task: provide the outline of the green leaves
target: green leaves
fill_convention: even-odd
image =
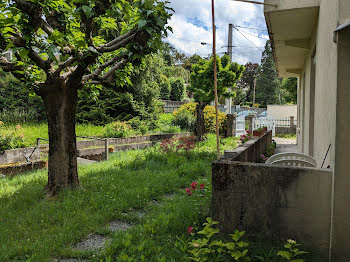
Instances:
[[[290,239],[286,241],[288,242],[284,245],[285,250],[286,248],[287,250],[280,251],[276,254],[279,256],[291,262],[304,262],[304,260],[299,258],[295,258],[297,257],[304,254],[307,254],[308,252],[300,250],[299,248],[296,248],[301,245],[299,244],[294,240]]]

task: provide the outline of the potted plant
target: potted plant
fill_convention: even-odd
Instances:
[[[267,126],[264,126],[263,128],[264,132],[267,132]]]
[[[253,136],[258,136],[259,138],[262,134],[262,131],[259,127],[259,129],[253,130]]]

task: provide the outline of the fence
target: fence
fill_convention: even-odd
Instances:
[[[181,107],[182,105],[186,103],[187,102],[179,101],[174,101],[166,100],[162,100],[162,101],[164,104],[164,113],[172,113],[177,109]]]
[[[276,127],[292,127],[297,125],[297,120],[296,120],[292,117],[284,117],[280,118],[273,118],[275,119],[275,123]]]
[[[264,118],[253,118],[253,130],[264,127],[267,127],[268,130],[272,130],[272,134],[274,137],[276,130],[275,131],[276,124],[274,123],[276,123],[274,118],[262,117]]]

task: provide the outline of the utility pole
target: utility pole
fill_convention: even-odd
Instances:
[[[217,73],[216,54],[216,36],[215,17],[215,11],[214,0],[212,0],[212,18],[213,38],[213,52],[214,72],[214,86],[215,102],[216,122],[216,128],[217,148],[217,158],[219,161],[220,155],[220,144],[218,118],[218,101],[217,82]]]
[[[254,82],[253,97],[253,107],[255,103],[255,99],[256,85],[256,79],[257,75],[255,75],[254,78]]]
[[[231,63],[232,61],[232,39],[233,29],[233,25],[231,24],[229,24],[228,35],[228,49],[227,53],[230,58]]]

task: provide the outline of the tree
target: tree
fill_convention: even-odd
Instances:
[[[244,91],[245,93],[246,100],[252,101],[253,99],[254,81],[258,74],[260,66],[256,63],[252,63],[250,62],[245,65],[245,70],[242,76],[238,82],[237,83],[237,89],[241,90],[242,94]],[[245,101],[241,101],[242,103],[247,102]]]
[[[256,86],[256,102],[266,107],[268,104],[272,104],[279,103],[280,99],[279,93],[280,85],[280,80],[278,77],[275,65],[273,58],[272,49],[270,41],[266,41],[265,49],[262,54],[261,64],[261,68],[257,79]]]
[[[197,64],[192,65],[191,82],[189,89],[193,94],[195,101],[199,102],[197,109],[197,113],[196,134],[199,140],[204,133],[204,117],[203,110],[207,104],[214,100],[214,60],[212,57],[211,60],[200,59]],[[236,81],[240,79],[245,69],[244,66],[235,63],[231,63],[229,56],[226,55],[221,58],[217,56],[217,88],[219,101],[222,98],[235,97],[235,92],[230,90],[234,90]]]
[[[296,104],[297,102],[297,89],[298,79],[293,77],[289,77],[291,78],[285,78],[283,79],[281,89],[286,92],[285,96],[284,97],[287,103],[291,103]]]
[[[170,78],[171,90],[170,99],[173,101],[182,101],[185,91],[185,82],[182,78],[178,78]]]
[[[79,184],[77,168],[77,157],[75,127],[76,118],[75,114],[78,97],[78,91],[88,85],[110,85],[118,71],[129,63],[138,64],[143,56],[157,49],[161,43],[161,37],[165,34],[167,29],[166,25],[170,16],[166,3],[158,0],[102,0],[90,1],[72,0],[68,1],[60,0],[7,0],[1,2],[0,25],[0,37],[6,45],[6,49],[12,49],[16,58],[13,62],[3,57],[0,60],[0,65],[4,71],[9,72],[32,88],[43,99],[48,122],[50,146],[49,151],[49,162],[47,192],[54,195],[63,188],[76,188]]]

